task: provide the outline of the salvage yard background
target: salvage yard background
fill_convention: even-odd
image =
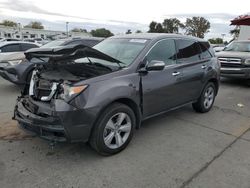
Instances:
[[[87,187],[132,187],[165,187],[188,187],[192,188],[199,187],[225,187],[229,188],[242,187],[250,188],[250,97],[249,92],[250,84],[245,81],[222,80],[221,87],[213,109],[208,114],[196,114],[190,106],[162,115],[144,122],[141,129],[137,131],[129,147],[118,155],[107,157],[100,156],[93,151],[85,144],[57,144],[53,150],[49,146],[48,142],[32,136],[17,128],[16,122],[11,120],[16,97],[20,92],[20,88],[0,78],[0,187]]]

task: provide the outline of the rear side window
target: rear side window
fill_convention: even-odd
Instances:
[[[21,44],[22,51],[24,51],[28,50],[32,48],[37,48],[37,46],[33,44]]]
[[[201,58],[202,59],[207,59],[212,57],[211,53],[209,51],[210,46],[208,42],[199,42],[199,44],[201,51],[201,56],[200,54]]]
[[[189,63],[197,61],[201,60],[200,59],[199,55],[200,53],[200,47],[199,47],[197,42],[196,41],[188,40],[178,39],[180,40],[176,40],[177,48],[178,52],[177,55],[178,63]]]
[[[166,65],[176,64],[176,49],[174,40],[170,39],[166,39],[168,40],[163,40],[157,43],[151,50],[148,54],[147,57],[147,61],[149,62],[153,60],[164,61]]]
[[[1,52],[16,52],[21,51],[20,46],[19,44],[11,44],[4,46],[1,48]]]

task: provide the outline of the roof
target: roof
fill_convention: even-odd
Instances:
[[[137,34],[129,34],[119,35],[111,37],[109,38],[120,38],[137,39],[146,39],[151,40],[156,39],[173,38],[183,38],[196,40],[201,41],[206,41],[204,40],[203,39],[191,36],[184,35],[180,34],[164,33],[139,33]]]
[[[244,16],[240,16],[236,18],[233,20],[231,20],[231,24],[229,25],[245,25],[250,26],[250,15],[242,15]]]
[[[3,41],[5,42],[0,42],[0,47],[4,46],[8,44],[32,44],[38,46],[40,46],[38,44],[30,42],[22,41]]]

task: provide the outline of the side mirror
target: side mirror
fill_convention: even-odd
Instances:
[[[146,65],[146,70],[149,71],[160,71],[164,69],[165,65],[166,64],[162,61],[153,60]]]
[[[0,50],[0,54],[2,52],[1,48]]]

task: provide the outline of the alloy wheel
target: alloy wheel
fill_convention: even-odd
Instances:
[[[207,109],[211,107],[213,103],[215,94],[214,89],[213,87],[208,87],[205,92],[204,95],[204,107]]]
[[[104,142],[107,147],[111,149],[116,149],[122,146],[127,140],[130,134],[132,126],[131,117],[130,119],[129,115],[123,112],[119,112],[112,116],[108,121],[104,129],[103,136]]]

